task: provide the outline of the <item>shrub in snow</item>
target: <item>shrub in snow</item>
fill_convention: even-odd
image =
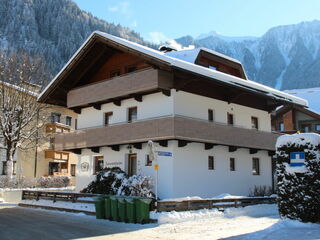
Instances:
[[[7,176],[4,176],[0,177],[0,188],[33,188],[37,187],[44,188],[54,188],[67,187],[70,183],[70,178],[66,176],[45,177],[35,178],[29,178],[23,177],[15,178],[11,178]]]
[[[277,161],[278,195],[278,205],[281,216],[299,220],[305,222],[320,222],[320,135],[316,134],[295,134],[293,135],[285,135],[278,138],[276,155]],[[290,152],[305,152],[305,166],[303,171],[297,171],[290,167]]]
[[[254,189],[250,189],[250,191],[249,196],[252,197],[256,197],[260,196],[258,197],[269,196],[273,194],[273,192],[272,187],[264,185],[262,186],[254,186]]]
[[[36,183],[36,187],[45,188],[54,188],[67,187],[70,183],[70,178],[66,176],[55,176],[53,177],[41,177],[37,179]]]
[[[154,193],[151,191],[152,187],[152,181],[151,177],[138,175],[135,175],[128,177],[126,173],[117,167],[110,169],[106,169],[98,174],[97,175],[95,180],[93,181],[84,189],[80,192],[89,193],[94,193],[114,195],[133,196],[154,197]]]

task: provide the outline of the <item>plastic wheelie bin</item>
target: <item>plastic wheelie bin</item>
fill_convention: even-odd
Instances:
[[[105,212],[104,201],[104,197],[105,196],[102,195],[94,197],[96,213],[96,219],[104,219],[105,217]]]
[[[111,220],[115,221],[119,221],[119,216],[118,205],[117,196],[110,196],[110,200],[111,214]]]
[[[136,219],[138,223],[148,223],[150,219],[149,215],[150,211],[150,205],[152,201],[152,198],[148,198],[140,197],[138,199],[137,197],[136,208]]]
[[[105,219],[109,219],[110,221],[111,217],[111,204],[110,195],[105,195],[104,200],[105,215]]]
[[[126,210],[126,206],[125,197],[120,197],[119,195],[117,199],[118,203],[118,207],[119,221],[124,222],[126,222],[127,218]]]
[[[127,221],[130,223],[136,223],[136,205],[137,199],[134,197],[126,197],[125,199],[126,203],[126,207]]]

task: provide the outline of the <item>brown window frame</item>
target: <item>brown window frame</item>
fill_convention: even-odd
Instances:
[[[256,157],[255,157],[253,158],[252,159],[252,174],[255,175],[260,175],[260,159]]]
[[[208,109],[208,120],[209,122],[213,122],[214,120],[214,110],[212,109]]]
[[[215,170],[214,161],[214,156],[208,156],[208,170]]]
[[[73,177],[77,176],[76,175],[76,164],[70,164],[70,175]]]
[[[129,107],[127,111],[127,120],[129,123],[137,120],[138,114],[138,109],[135,105],[135,107]],[[136,118],[134,119],[132,119],[132,110],[135,110],[136,112]]]
[[[228,111],[227,116],[227,121],[228,125],[234,125],[234,114],[233,113],[229,113]],[[230,118],[231,117],[233,118]],[[230,121],[231,120],[233,121]]]
[[[251,116],[251,128],[254,129],[258,130],[259,128],[259,122],[258,117],[252,116]]]
[[[230,171],[236,171],[235,166],[235,159],[236,158],[232,157],[230,159]]]
[[[92,157],[94,158],[94,172],[93,174],[95,175],[104,169],[104,160],[104,156],[96,156]],[[100,162],[102,161],[102,165],[103,165],[102,167],[98,167],[100,166],[99,162]],[[101,159],[102,157],[102,160]]]
[[[106,126],[110,124],[110,118],[113,114],[113,112],[105,112],[104,115],[104,126]]]

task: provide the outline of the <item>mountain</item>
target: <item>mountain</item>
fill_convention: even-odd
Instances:
[[[26,51],[33,55],[42,57],[47,64],[51,76],[56,74],[80,46],[83,42],[93,31],[98,30],[106,32],[151,47],[155,46],[144,41],[139,34],[119,25],[111,24],[99,19],[84,11],[80,10],[78,6],[73,2],[69,0],[1,0],[0,9],[0,49],[19,51],[21,50]]]
[[[244,66],[249,79],[253,80],[278,89],[294,89],[316,87],[320,87],[320,21],[315,20],[311,22],[303,22],[299,24],[280,26],[272,28],[262,36],[257,38],[253,37],[228,37],[220,35],[214,31],[207,34],[203,34],[196,38],[189,36],[182,37],[174,40],[183,46],[195,45],[195,47],[204,47],[215,50],[240,60]]]

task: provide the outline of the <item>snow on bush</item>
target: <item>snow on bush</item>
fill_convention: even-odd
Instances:
[[[84,189],[80,192],[89,193],[94,193],[115,195],[132,196],[150,197],[154,197],[154,193],[151,191],[152,187],[152,181],[151,177],[147,176],[135,175],[128,177],[126,173],[119,168],[113,168],[111,169],[106,169],[98,174],[97,173],[96,179],[89,184],[87,188]]]
[[[58,188],[65,187],[69,186],[70,182],[70,178],[66,176],[43,177],[35,178],[29,178],[23,177],[15,178],[11,178],[7,176],[3,176],[1,177],[0,178],[0,188],[38,188],[36,187],[45,188]]]
[[[286,135],[278,137],[276,151],[277,165],[278,191],[278,205],[281,216],[306,222],[320,222],[320,143],[320,135],[309,133],[303,134]],[[305,166],[303,172],[294,170],[290,165],[290,152],[305,152]]]

